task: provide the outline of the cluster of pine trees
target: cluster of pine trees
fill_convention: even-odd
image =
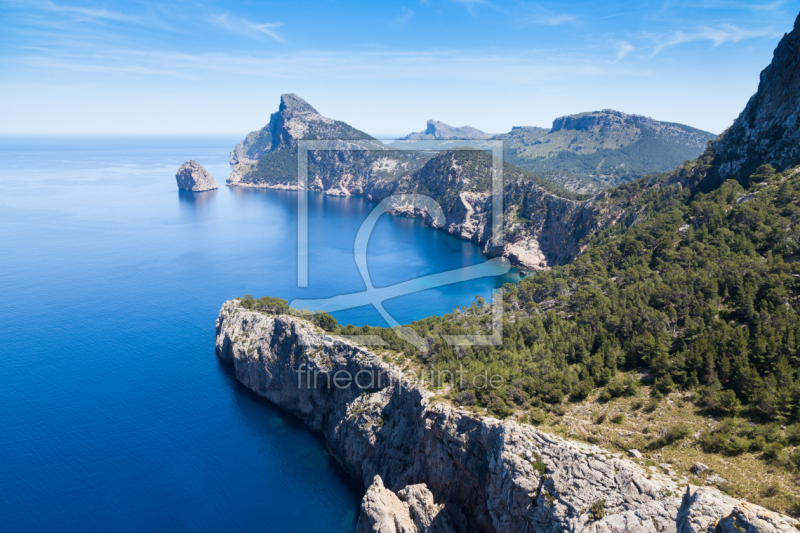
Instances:
[[[454,399],[481,405],[500,417],[524,408],[559,404],[568,398],[582,399],[599,388],[603,399],[625,394],[637,387],[637,382],[618,371],[636,371],[652,382],[653,395],[662,395],[678,390],[695,390],[697,402],[719,415],[746,415],[767,421],[800,422],[800,380],[798,375],[800,323],[796,308],[800,284],[800,269],[794,265],[800,257],[800,173],[778,173],[765,165],[749,180],[747,189],[732,180],[705,194],[669,184],[665,175],[627,185],[644,191],[628,218],[592,238],[585,252],[570,264],[530,276],[517,285],[504,286],[503,346],[451,347],[441,335],[476,333],[491,328],[490,306],[477,304],[442,317],[430,317],[411,326],[429,342],[430,349],[422,353],[382,328],[339,327],[340,332],[380,334],[394,350],[401,351],[436,371],[464,371],[464,379],[454,380]],[[505,386],[497,388],[475,387],[473,375],[503,375]]]
[[[444,340],[445,335],[486,334],[492,329],[492,304],[479,297],[471,306],[440,317],[431,317],[410,324],[429,346],[422,352],[387,328],[342,326],[324,312],[311,317],[324,330],[346,335],[365,334],[381,336],[390,350],[426,369],[432,386],[447,385],[455,403],[484,408],[500,418],[523,410],[535,424],[546,411],[564,413],[563,402],[583,400],[595,392],[602,403],[623,396],[637,396],[642,382],[651,384],[651,411],[660,397],[675,391],[690,391],[698,407],[724,420],[720,427],[699,437],[705,451],[730,454],[759,451],[765,459],[800,465],[800,451],[785,457],[782,446],[800,444],[800,318],[797,313],[800,279],[800,171],[777,172],[766,164],[742,183],[730,180],[715,187],[703,187],[694,180],[708,163],[706,155],[672,174],[647,178],[616,188],[616,195],[632,205],[624,219],[591,238],[583,254],[571,263],[504,286],[502,346],[453,346]],[[293,312],[283,299],[245,297],[241,301],[245,307],[275,314]],[[686,428],[676,427],[661,445],[683,438]],[[502,376],[501,386],[486,386],[488,376]],[[692,185],[684,187],[675,182],[676,176]],[[754,426],[743,422],[743,417],[759,423]]]

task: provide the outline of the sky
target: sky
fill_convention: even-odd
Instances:
[[[432,0],[363,2],[294,0],[289,2],[161,1],[0,0],[0,134],[42,133],[193,134],[243,134],[265,126],[284,93],[296,93],[322,113],[382,138],[422,130],[428,118],[499,134],[517,126],[550,126],[554,118],[575,113],[610,108],[720,133],[731,124],[757,89],[760,71],[770,63],[775,46],[797,17],[800,0],[741,2],[735,0],[633,1],[563,1]]]

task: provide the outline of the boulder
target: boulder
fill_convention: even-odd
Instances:
[[[634,449],[630,449],[629,451],[628,449],[628,455],[633,458],[641,459],[643,457],[641,452],[638,450]]]
[[[217,189],[218,187],[216,182],[212,175],[202,166],[193,160],[189,160],[180,166],[175,175],[178,187],[177,188],[195,192],[199,192]]]

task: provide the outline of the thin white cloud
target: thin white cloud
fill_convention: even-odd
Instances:
[[[554,26],[559,26],[569,24],[575,24],[579,22],[578,16],[566,13],[557,13],[549,10],[537,3],[533,4],[522,6],[529,14],[521,19],[526,24],[530,24]]]
[[[88,23],[100,27],[109,26],[109,23],[125,23],[170,31],[178,31],[175,27],[150,12],[135,14],[101,8],[90,8],[65,4],[55,3],[50,0],[34,0],[30,1],[8,0],[0,0],[0,6],[14,10],[16,20],[37,28],[68,28],[74,33],[77,27],[74,23]]]
[[[403,6],[402,10],[402,14],[398,19],[400,23],[406,23],[410,21],[413,17],[415,13],[414,11]]]
[[[274,30],[284,25],[284,22],[255,23],[243,18],[233,16],[228,13],[221,14],[214,14],[209,17],[208,21],[219,27],[235,33],[244,34],[264,34],[280,42],[285,42],[284,38]]]
[[[727,0],[706,0],[698,4],[690,4],[691,7],[707,8],[714,9],[731,9],[753,11],[774,11],[780,8],[787,3],[787,0],[778,0],[768,3],[760,4],[749,2],[742,2]]]
[[[474,10],[475,6],[482,4],[487,4],[486,0],[455,0],[456,2],[461,4],[465,6],[470,14],[470,15],[475,16],[475,12]]]
[[[134,21],[136,18],[120,12],[111,11],[104,9],[94,9],[63,5],[58,5],[48,1],[42,4],[47,10],[55,12],[66,13],[85,20],[97,19],[102,20],[125,21]]]
[[[573,15],[565,14],[556,15],[546,16],[542,18],[542,22],[547,25],[556,26],[567,24],[575,23],[578,19]]]
[[[617,63],[620,61],[632,51],[634,50],[634,46],[628,42],[622,40],[619,44],[619,49],[617,57],[613,63]]]
[[[691,32],[686,32],[679,30],[675,31],[660,39],[662,41],[654,47],[651,57],[653,57],[665,49],[689,42],[706,41],[712,41],[714,48],[725,43],[736,43],[746,40],[756,38],[772,38],[781,36],[783,34],[771,28],[754,29],[754,30],[742,28],[731,24],[725,24],[716,28],[704,27]]]
[[[594,56],[577,56],[545,50],[528,50],[498,53],[469,52],[454,50],[412,52],[400,51],[365,51],[355,52],[311,50],[259,56],[236,54],[190,54],[118,48],[101,51],[61,52],[50,50],[21,57],[0,59],[0,65],[28,68],[34,72],[71,72],[76,73],[149,75],[194,80],[199,80],[222,73],[261,79],[268,74],[270,79],[304,80],[322,78],[346,80],[405,80],[414,79],[425,80],[485,82],[487,78],[496,82],[549,84],[559,79],[600,75],[607,71]]]

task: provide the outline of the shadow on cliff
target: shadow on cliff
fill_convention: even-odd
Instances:
[[[421,406],[419,391],[408,390],[399,394],[396,386],[394,393],[380,411],[384,424],[376,433],[374,457],[379,459],[372,462],[371,468],[364,463],[369,472],[364,477],[370,480],[376,473],[384,479],[385,486],[396,493],[409,485],[424,483],[433,495],[435,503],[444,505],[444,511],[433,520],[444,531],[480,532],[493,530],[493,524],[486,503],[490,459],[487,455],[491,439],[496,438],[483,424],[470,417],[448,417],[447,412]]]
[[[280,408],[276,405],[243,385],[236,379],[233,363],[224,362],[217,359],[218,366],[237,397],[241,415],[246,418],[250,425],[265,435],[274,432],[281,427],[310,435],[319,445],[320,449],[330,453],[322,433],[313,431],[298,417]],[[336,460],[331,457],[326,466],[332,469],[337,476],[341,478],[350,491],[362,498],[366,490],[361,480],[355,478],[346,472]],[[272,422],[277,417],[280,421],[280,425]]]

